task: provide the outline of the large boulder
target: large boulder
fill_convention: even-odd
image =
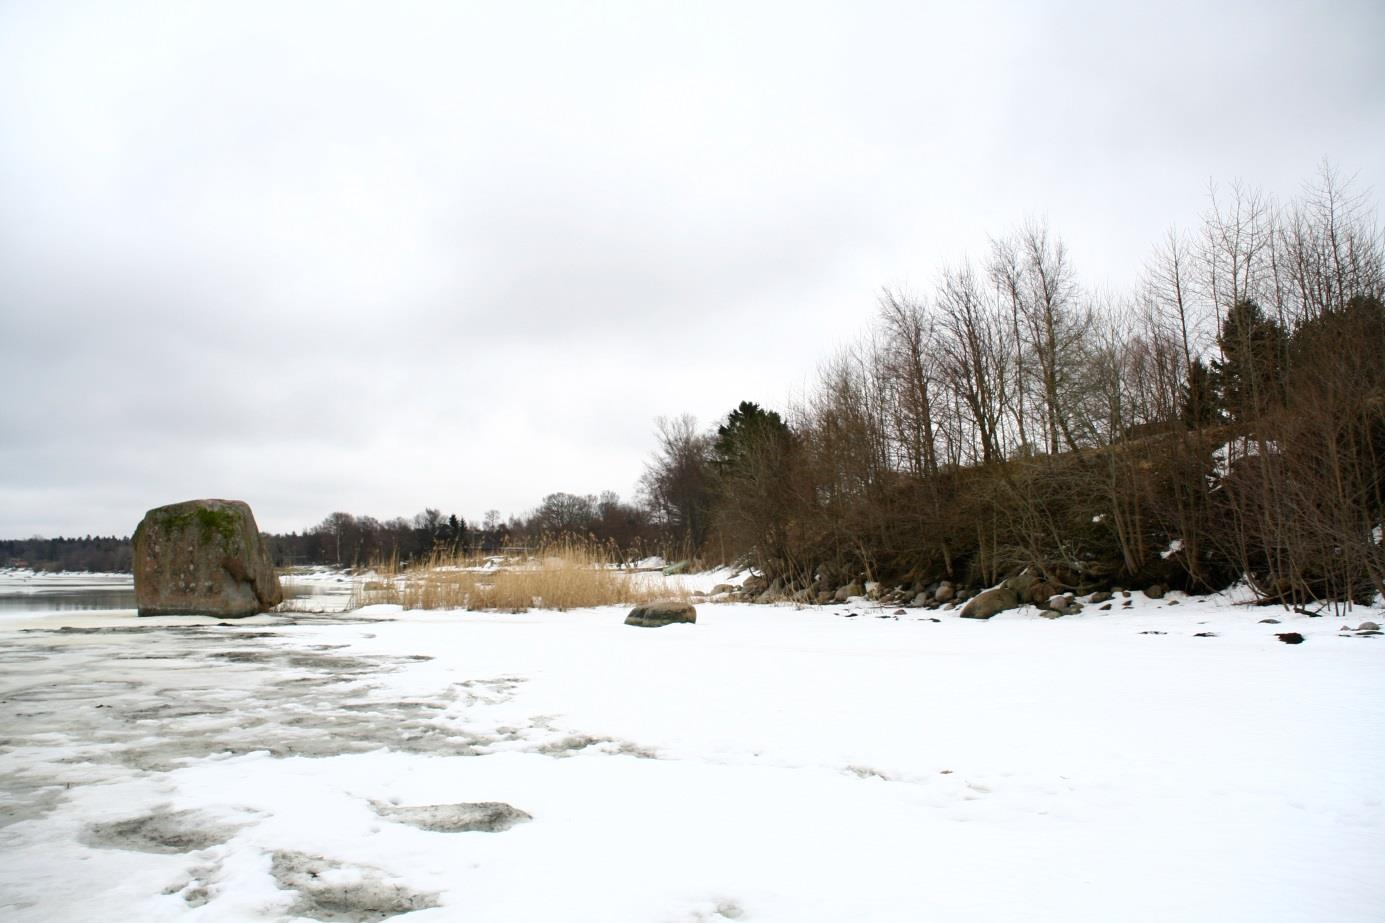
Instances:
[[[744,580],[741,586],[742,593],[748,598],[753,598],[764,593],[769,589],[770,583],[768,579],[761,575],[751,575]]]
[[[982,592],[969,600],[960,613],[962,618],[987,619],[1003,611],[1015,608],[1020,604],[1019,594],[1011,587],[1003,585]]]
[[[642,627],[660,627],[675,623],[696,623],[696,608],[688,603],[676,600],[663,600],[635,607],[627,616],[624,624]]]
[[[854,597],[858,597],[864,595],[865,591],[859,582],[854,581],[838,588],[834,595],[835,602],[845,602]]]
[[[1039,576],[1031,569],[1027,569],[1022,572],[1005,580],[1001,585],[1014,591],[1021,600],[1027,600],[1032,589],[1041,582]]]
[[[206,499],[173,504],[148,511],[133,536],[133,564],[136,601],[140,616],[193,614],[235,618],[252,615],[275,606],[283,600],[282,590],[248,504],[241,501]]]

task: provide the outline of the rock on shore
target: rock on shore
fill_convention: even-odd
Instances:
[[[136,602],[140,615],[198,614],[219,617],[244,617],[264,611],[282,602],[283,592],[248,505],[240,500],[200,499],[150,509],[137,528],[132,541]]]

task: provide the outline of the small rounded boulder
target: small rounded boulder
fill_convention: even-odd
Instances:
[[[676,600],[664,600],[638,606],[631,610],[626,619],[624,624],[640,627],[661,627],[672,623],[696,623],[696,608],[689,603]]]

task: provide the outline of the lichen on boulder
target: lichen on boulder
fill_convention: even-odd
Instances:
[[[200,499],[150,509],[136,529],[133,537],[134,577],[136,600],[140,616],[194,614],[221,617],[244,617],[264,611],[282,602],[283,592],[248,505],[240,500]]]

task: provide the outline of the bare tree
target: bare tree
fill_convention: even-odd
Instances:
[[[1010,357],[1004,341],[1005,327],[1004,319],[987,300],[971,268],[965,265],[960,269],[943,271],[937,297],[941,336],[939,346],[949,387],[968,412],[967,417],[978,451],[972,458],[985,466],[1004,458],[1001,443],[1002,415],[1006,406],[1006,385]]]
[[[711,441],[709,435],[699,432],[695,418],[684,415],[674,418],[661,417],[657,420],[658,446],[641,479],[640,488],[645,501],[664,525],[677,553],[693,556],[699,552],[707,538],[711,513],[710,457]]]
[[[938,468],[934,415],[934,402],[939,391],[942,372],[937,361],[932,321],[921,302],[897,292],[886,292],[881,299],[882,340],[878,354],[880,375],[892,431],[892,439],[904,461],[906,470],[917,478],[937,476]]]

